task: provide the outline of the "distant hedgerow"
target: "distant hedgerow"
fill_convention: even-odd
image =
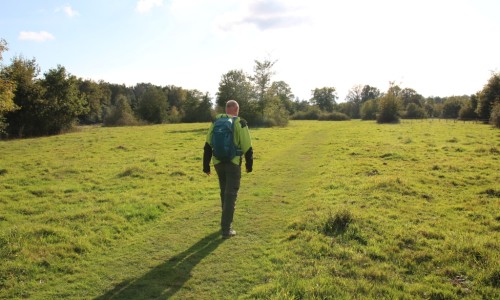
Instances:
[[[346,115],[346,114],[338,112],[332,112],[330,113],[321,113],[319,116],[318,120],[323,121],[341,121],[350,120],[349,116]]]
[[[320,111],[317,107],[314,107],[310,108],[306,111],[301,111],[297,112],[291,116],[291,119],[296,120],[318,120],[321,112]]]

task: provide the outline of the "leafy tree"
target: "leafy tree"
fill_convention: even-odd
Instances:
[[[277,82],[273,82],[269,90],[270,94],[274,97],[278,97],[283,107],[287,110],[289,114],[293,114],[295,111],[293,102],[294,96],[290,87],[286,82],[282,81],[275,81]]]
[[[8,50],[7,43],[3,38],[0,38],[0,61],[4,60],[3,59],[3,52]]]
[[[153,84],[149,83],[137,83],[132,89],[135,96],[135,98],[140,99],[149,88],[151,88],[155,87]]]
[[[323,111],[332,112],[336,103],[336,99],[338,98],[336,94],[336,91],[334,87],[324,87],[322,88],[317,88],[312,91],[313,97],[311,100],[311,102],[317,105]]]
[[[204,94],[197,90],[189,90],[187,94],[187,98],[184,106],[184,110],[185,114],[181,121],[186,122],[204,122],[212,120],[211,109],[211,105],[210,98],[208,94]]]
[[[497,73],[493,73],[487,83],[480,92],[478,102],[477,111],[476,111],[480,119],[490,120],[491,111],[493,107],[496,103],[500,102],[500,72]]]
[[[436,117],[440,117],[442,115],[442,111],[443,105],[445,99],[444,99],[440,97],[428,97],[424,100],[424,104],[423,106],[426,112],[427,116],[432,118]]]
[[[180,123],[182,119],[182,115],[180,111],[174,106],[175,107],[171,107],[168,114],[168,117],[167,121],[171,123]]]
[[[398,85],[393,81],[389,82],[389,88],[387,92],[387,94],[392,94],[393,97],[399,98],[402,91],[401,87]]]
[[[272,76],[276,73],[272,69],[276,61],[271,61],[267,59],[262,61],[255,60],[254,72],[254,76],[250,77],[250,80],[254,83],[255,87],[255,93],[260,111],[263,113],[265,108],[266,104],[265,100],[269,98],[266,95],[272,83]]]
[[[6,113],[14,111],[18,109],[14,102],[14,95],[15,97],[14,91],[15,87],[14,83],[10,81],[0,77],[0,135],[4,133],[7,126],[5,115]],[[8,50],[6,41],[0,38],[0,63],[3,59],[2,55],[3,51]]]
[[[390,83],[390,86],[387,92],[384,96],[380,98],[379,103],[379,108],[377,118],[377,123],[395,123],[399,122],[399,113],[400,103],[399,94],[401,90],[397,85]]]
[[[111,105],[116,105],[118,97],[124,96],[127,98],[130,105],[132,109],[133,110],[137,109],[138,105],[138,100],[136,96],[135,95],[133,88],[128,87],[123,84],[107,84],[108,89],[111,91]]]
[[[458,114],[458,117],[463,120],[467,120],[476,119],[478,118],[476,111],[477,105],[477,101],[475,102],[472,98],[477,99],[476,96],[471,96],[471,100],[466,102],[461,108]],[[474,101],[476,105],[474,108]]]
[[[368,85],[365,85],[362,90],[361,95],[361,102],[363,103],[369,100],[378,98],[382,95],[379,89],[375,87],[372,87]]]
[[[405,118],[410,119],[422,119],[426,117],[426,113],[424,108],[420,106],[415,103],[411,102],[406,106],[406,109]]]
[[[18,109],[13,100],[14,98],[14,84],[6,80],[0,78],[0,135],[7,132],[5,130],[8,124],[5,117],[6,113],[14,111]]]
[[[27,136],[31,136],[43,134],[41,131],[44,117],[43,115],[44,107],[42,99],[42,88],[36,79],[39,75],[40,69],[35,59],[26,59],[22,57],[14,57],[10,65],[3,68],[1,74],[2,80],[9,82],[15,85],[14,96],[13,100],[15,104],[20,109],[7,113],[5,116],[8,124],[7,131],[10,135],[20,137]]]
[[[172,110],[176,107],[175,112],[178,116],[182,117],[182,109],[187,98],[188,91],[180,87],[175,86],[171,85],[164,88],[164,92],[167,96],[168,104],[172,114]]]
[[[352,102],[342,102],[337,104],[336,109],[337,111],[347,115],[351,118],[359,118],[359,112],[360,110],[359,105],[357,105]]]
[[[240,109],[240,116],[252,124],[256,124],[261,116],[259,113],[254,96],[253,87],[251,82],[246,74],[241,70],[232,70],[222,75],[217,94],[216,95],[216,104],[219,111],[224,111],[225,105],[228,100],[235,100],[239,103]]]
[[[249,76],[241,70],[233,70],[223,75],[219,84],[219,89],[216,95],[216,103],[218,111],[223,111],[227,101],[233,99],[239,102],[240,108],[240,115],[253,125],[282,125],[288,123],[288,115],[294,111],[293,94],[288,84],[282,81],[273,82],[271,79],[274,74],[272,68],[276,62],[268,60],[261,61],[255,60],[254,72],[254,76]],[[276,117],[276,120],[269,119]],[[287,116],[283,116],[285,112]]]
[[[360,114],[362,120],[376,120],[378,109],[377,101],[374,99],[370,99],[363,103],[361,107]]]
[[[451,118],[453,119],[458,118],[460,110],[469,99],[468,96],[452,96],[447,98],[444,102],[442,112],[442,117],[445,118]]]
[[[346,98],[347,102],[351,104],[349,107],[351,109],[346,113],[351,117],[356,119],[360,117],[360,108],[363,102],[363,86],[361,85],[355,85],[349,90],[347,95]]]
[[[346,100],[353,103],[358,104],[358,105],[362,103],[362,99],[363,87],[362,85],[355,85],[349,90],[347,96],[346,95]]]
[[[288,124],[289,114],[287,110],[284,106],[279,97],[277,96],[268,95],[266,100],[266,105],[264,111],[264,117],[263,121],[264,125],[271,126],[285,126]]]
[[[80,92],[82,96],[85,100],[87,113],[84,114],[79,117],[81,123],[91,124],[102,123],[105,111],[111,104],[111,91],[107,85],[102,81],[98,83],[91,80],[85,80],[79,79],[78,82]]]
[[[401,100],[403,107],[407,107],[410,103],[413,103],[421,107],[423,103],[424,98],[414,90],[410,88],[404,88],[399,92],[399,96]]]
[[[107,109],[108,111],[104,118],[104,126],[131,126],[138,125],[139,123],[133,114],[133,112],[128,99],[125,95],[117,95],[115,103],[112,107]]]
[[[347,114],[353,118],[361,118],[361,108],[363,104],[367,101],[371,99],[376,99],[380,97],[381,93],[379,89],[368,85],[355,85],[348,93],[346,97],[347,102],[351,104],[349,107],[349,111],[343,111]]]
[[[208,93],[205,93],[199,105],[198,106],[197,112],[196,114],[198,118],[197,121],[200,122],[208,122],[212,120],[213,118],[214,113],[212,107],[212,103],[211,98]]]
[[[219,85],[218,91],[216,95],[216,106],[222,109],[226,106],[225,105],[228,100],[235,100],[239,103],[241,113],[245,110],[241,109],[253,99],[253,89],[252,84],[247,75],[241,70],[232,70],[222,75]]]
[[[56,69],[50,69],[44,76],[40,83],[44,90],[43,97],[43,124],[44,132],[41,134],[57,134],[64,130],[69,128],[74,125],[79,115],[86,113],[84,100],[78,90],[78,82],[76,77],[68,73],[63,66],[58,65]]]
[[[301,100],[297,98],[293,102],[293,108],[295,112],[304,112],[308,110],[309,110],[310,107],[312,107],[310,102],[306,100]]]
[[[479,92],[470,96],[470,106],[472,110],[476,111],[478,106],[479,98]],[[477,112],[476,115],[477,117]]]
[[[500,128],[500,102],[496,102],[493,107],[491,112],[490,123],[491,124],[495,127],[498,128]]]
[[[138,103],[137,113],[140,118],[146,121],[151,123],[160,124],[166,121],[167,119],[168,102],[167,97],[161,88],[153,86],[149,86],[144,92],[139,99],[139,105]]]

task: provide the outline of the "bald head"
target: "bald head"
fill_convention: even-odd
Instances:
[[[239,107],[238,103],[234,100],[230,100],[226,103],[226,107],[225,109],[227,114],[234,116],[238,116],[239,111]]]

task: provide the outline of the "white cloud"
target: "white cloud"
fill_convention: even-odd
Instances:
[[[62,8],[62,9],[68,17],[74,17],[79,15],[79,12],[73,9],[70,5],[67,5]]]
[[[219,18],[219,28],[225,31],[230,31],[242,25],[252,25],[262,31],[272,29],[294,27],[310,21],[308,16],[303,13],[303,6],[296,1],[270,0],[251,0],[246,2],[248,4],[241,10],[227,14]]]
[[[79,15],[79,12],[74,9],[68,4],[64,6],[56,8],[55,12],[61,12],[61,11],[69,17],[75,17]]]
[[[137,2],[136,9],[139,13],[144,13],[148,12],[155,7],[159,7],[163,5],[163,0],[140,0]]]
[[[50,33],[45,31],[35,32],[22,31],[19,35],[19,39],[22,40],[31,41],[42,42],[55,39],[55,37]]]

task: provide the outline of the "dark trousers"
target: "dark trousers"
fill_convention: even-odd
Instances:
[[[241,166],[234,164],[230,162],[226,163],[225,162],[214,165],[218,176],[220,189],[220,193],[222,209],[221,224],[221,228],[223,233],[228,233],[231,228],[231,224],[233,220],[233,217],[235,209],[235,205],[240,184],[241,174]]]

